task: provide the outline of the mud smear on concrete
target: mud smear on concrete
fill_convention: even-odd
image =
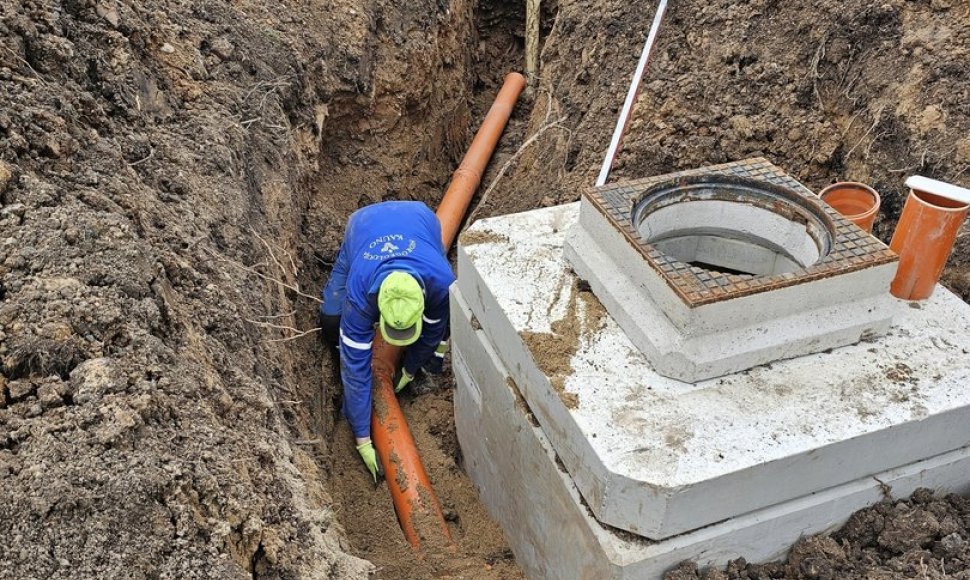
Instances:
[[[583,281],[573,278],[564,318],[551,323],[551,332],[540,332],[524,331],[520,333],[525,344],[533,356],[540,369],[545,373],[567,408],[573,409],[580,405],[579,395],[565,391],[565,380],[573,374],[572,360],[580,347],[583,339],[588,339],[599,327],[606,312],[605,308]]]
[[[525,398],[522,394],[517,384],[511,377],[507,377],[506,382],[513,394],[515,401],[515,405],[523,414],[533,427],[541,427],[531,408]]]
[[[464,246],[469,246],[488,243],[493,244],[509,242],[509,238],[504,234],[487,230],[476,229],[464,232],[460,237],[460,243]]]

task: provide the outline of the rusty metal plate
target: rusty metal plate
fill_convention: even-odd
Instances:
[[[870,235],[820,200],[817,195],[781,169],[762,157],[591,188],[582,195],[618,229],[652,269],[657,272],[689,307],[694,307],[804,283],[896,261],[899,257],[879,240]],[[708,270],[682,262],[663,253],[643,239],[634,222],[634,208],[647,192],[659,184],[669,181],[694,178],[700,176],[724,176],[755,180],[782,187],[801,198],[799,203],[816,206],[830,218],[834,228],[834,236],[828,252],[812,265],[788,273],[762,276],[729,274]]]

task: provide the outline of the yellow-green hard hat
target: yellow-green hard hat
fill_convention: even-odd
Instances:
[[[424,295],[420,285],[412,275],[402,271],[394,271],[389,274],[381,284],[378,295],[378,308],[380,312],[380,330],[385,342],[395,346],[407,346],[417,341],[421,334],[424,305]]]

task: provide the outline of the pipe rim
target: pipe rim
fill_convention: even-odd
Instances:
[[[871,207],[863,212],[854,214],[843,214],[845,218],[851,221],[864,220],[876,214],[879,210],[881,206],[881,196],[875,189],[865,183],[850,181],[833,183],[819,192],[818,197],[833,207],[836,207],[825,198],[830,197],[840,190],[855,190],[864,192],[868,194],[872,197],[872,203]]]
[[[965,212],[970,208],[970,204],[962,204],[957,207],[947,207],[931,202],[922,196],[930,196],[934,198],[957,204],[961,202],[949,198],[921,190],[911,189],[909,197],[924,206],[942,213],[955,213]]]
[[[877,206],[881,204],[881,195],[872,187],[862,182],[847,181],[843,182],[837,182],[827,186],[819,192],[818,197],[824,200],[825,196],[829,195],[838,190],[843,189],[852,189],[864,191],[872,196]]]
[[[801,264],[802,268],[808,267],[828,256],[835,241],[837,228],[831,217],[827,215],[821,204],[809,197],[804,197],[789,188],[773,183],[749,178],[714,174],[703,174],[664,181],[649,188],[634,200],[629,220],[638,232],[642,223],[649,219],[651,214],[666,207],[686,202],[710,199],[717,199],[742,205],[748,204],[775,214],[789,221],[803,223],[806,227],[806,234],[814,241],[819,254],[810,264]],[[645,243],[650,244],[652,240],[644,239]]]

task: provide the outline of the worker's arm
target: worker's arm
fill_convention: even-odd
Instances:
[[[341,246],[326,285],[321,290],[321,298],[320,313],[325,316],[333,316],[341,314],[347,291],[347,281],[350,263],[346,240]]]
[[[418,341],[406,349],[404,357],[403,368],[409,375],[414,376],[420,368],[424,367],[434,355],[445,335],[448,324],[449,311],[447,289],[438,296],[432,297],[425,309],[423,316],[423,324],[422,333]]]
[[[344,412],[351,426],[354,435],[358,440],[370,438],[371,407],[372,403],[372,372],[371,368],[372,346],[374,338],[374,318],[372,313],[362,311],[346,300],[342,314],[340,328],[340,354],[341,374],[344,390]]]

